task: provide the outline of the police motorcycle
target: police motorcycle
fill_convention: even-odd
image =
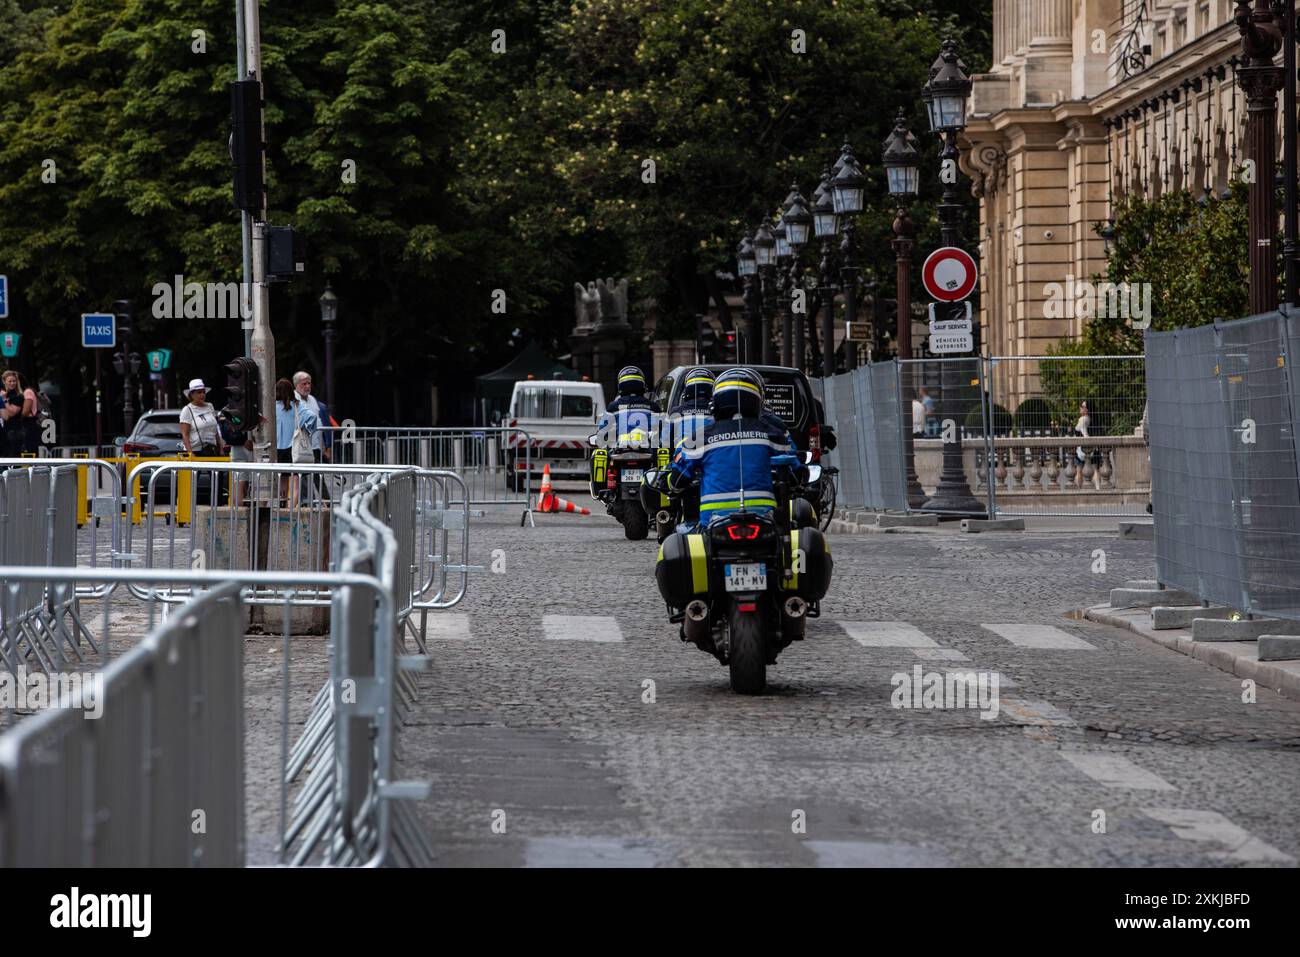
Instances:
[[[658,448],[654,439],[656,428],[655,415],[647,410],[620,410],[606,417],[598,431],[588,437],[589,444],[593,446],[590,464],[590,493],[623,527],[626,539],[643,540],[648,536],[650,518],[642,504],[641,493],[645,474],[654,469],[666,453]]]
[[[681,623],[680,637],[714,656],[729,668],[731,688],[739,694],[760,694],[766,687],[766,666],[775,664],[780,651],[804,637],[807,618],[820,616],[820,602],[829,587],[833,565],[826,539],[816,525],[816,515],[805,498],[811,474],[807,464],[795,455],[772,456],[774,509],[766,510],[746,509],[744,488],[739,489],[739,508],[691,531],[674,533],[661,544],[655,577],[673,623]],[[683,489],[669,487],[665,471],[650,477],[655,489],[679,494]]]

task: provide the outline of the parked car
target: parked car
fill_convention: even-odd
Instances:
[[[179,458],[185,451],[179,422],[180,410],[148,410],[139,417],[129,437],[119,440],[123,455],[145,458]],[[211,502],[210,486],[213,472],[198,472],[197,484],[199,504],[207,504]],[[157,488],[159,505],[171,502],[170,480],[165,477],[159,479]],[[219,504],[226,504],[228,497],[228,482],[220,481]],[[140,493],[143,501],[148,499],[148,473],[142,477]]]

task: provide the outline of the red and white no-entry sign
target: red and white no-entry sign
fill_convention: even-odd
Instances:
[[[956,302],[966,299],[975,289],[978,279],[978,269],[974,260],[968,253],[958,247],[943,247],[934,251],[923,264],[922,277],[925,289],[935,299],[942,302]]]

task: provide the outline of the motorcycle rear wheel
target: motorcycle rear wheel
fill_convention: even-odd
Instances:
[[[755,612],[742,612],[733,606],[729,624],[728,656],[731,688],[736,694],[760,695],[766,687],[766,656],[761,615]]]
[[[637,501],[628,501],[623,503],[623,507],[620,519],[623,525],[626,538],[630,540],[643,540],[648,536],[649,528],[649,517]]]

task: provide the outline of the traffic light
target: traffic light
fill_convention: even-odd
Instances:
[[[699,339],[699,352],[701,361],[707,363],[713,361],[718,344],[715,330],[711,323],[706,320],[702,324]]]
[[[260,419],[260,380],[258,368],[251,358],[239,357],[224,365],[227,375],[226,389],[226,404],[221,411],[237,430],[246,431],[256,427]]]
[[[737,333],[733,330],[728,330],[725,335],[725,341],[723,351],[722,362],[733,363],[737,361]]]
[[[255,214],[261,214],[264,193],[261,85],[257,79],[230,82],[232,113],[232,130],[229,145],[230,156],[233,164],[234,207]]]

